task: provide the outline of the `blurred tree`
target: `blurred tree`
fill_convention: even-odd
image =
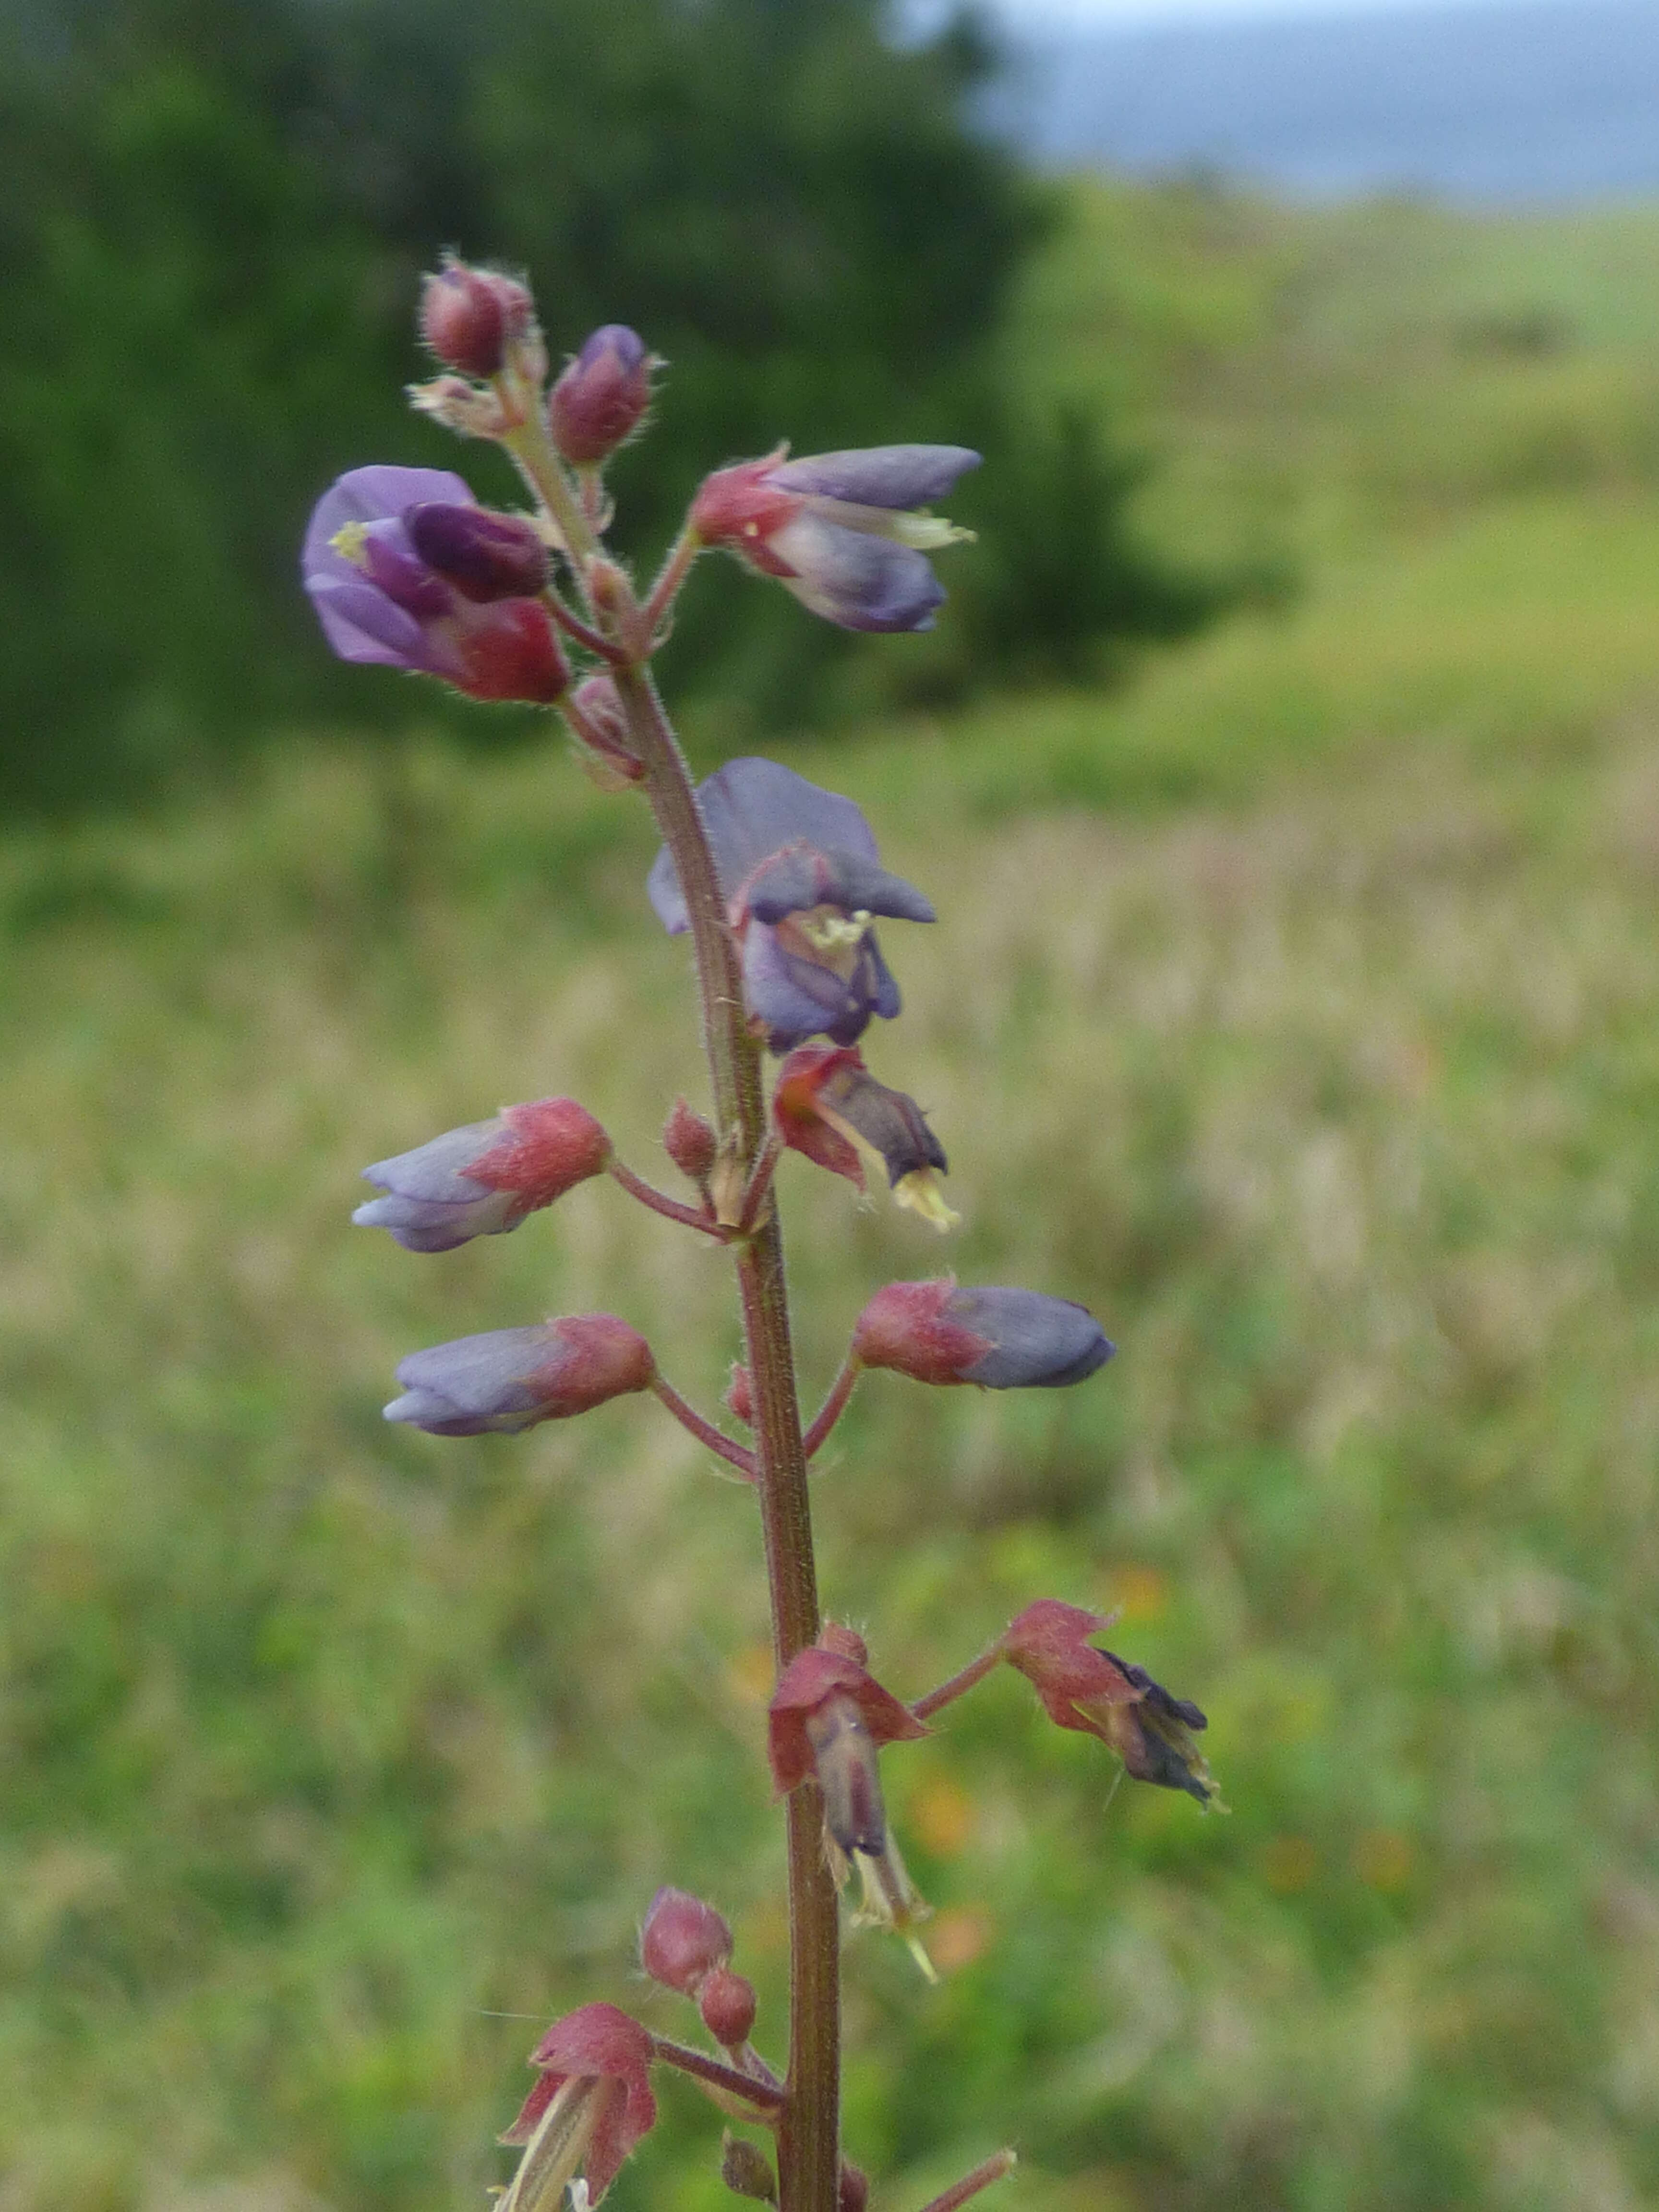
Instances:
[[[292,579],[293,550],[312,497],[338,468],[375,454],[456,464],[451,443],[401,412],[416,279],[439,246],[521,257],[536,282],[556,349],[607,319],[632,322],[673,365],[647,458],[626,454],[617,474],[630,546],[659,543],[702,469],[791,436],[799,450],[916,437],[977,435],[1012,483],[1060,492],[1000,558],[984,562],[948,654],[921,640],[896,657],[899,688],[956,690],[988,668],[1069,665],[1101,629],[1169,629],[1180,600],[1117,528],[1127,478],[1108,459],[1071,469],[1067,436],[1014,420],[988,368],[1011,281],[1045,226],[1049,200],[969,118],[993,56],[969,19],[903,51],[887,40],[883,0],[9,0],[0,14],[0,133],[15,185],[0,219],[10,313],[0,331],[0,613],[10,638],[0,696],[0,783],[15,800],[56,804],[115,793],[219,757],[274,716],[319,713],[385,725],[401,708],[317,650]],[[676,679],[739,706],[725,727],[821,720],[836,708],[855,647],[713,565],[694,588],[722,599]],[[511,497],[511,485],[480,472],[483,495]],[[1028,552],[1053,581],[1032,590]]]

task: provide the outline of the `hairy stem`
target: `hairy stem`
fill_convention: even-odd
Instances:
[[[917,1719],[925,1720],[966,1692],[992,1672],[1004,1656],[1000,1641],[990,1646],[976,1658],[929,1693],[913,1702],[909,1709]]]
[[[754,1456],[749,1449],[729,1438],[700,1415],[659,1373],[651,1385],[653,1394],[678,1421],[704,1446],[734,1467],[750,1481],[757,1480],[757,1471]]]
[[[689,913],[718,1129],[752,1172],[765,1140],[765,1116],[759,1048],[747,1029],[737,949],[690,774],[648,672],[639,665],[617,669],[616,679],[659,830],[672,855]],[[815,1784],[797,1788],[787,1802],[791,1970],[789,2069],[779,2125],[780,2212],[836,2212],[839,2156],[839,1976],[837,1899],[822,1845],[822,1803]],[[758,1482],[776,1662],[780,1670],[817,1638],[819,1620],[805,1451],[793,1360],[781,1233],[775,1210],[735,1247],[753,1406]]]
[[[727,2098],[742,2100],[759,2115],[774,2120],[785,2101],[782,2089],[752,2075],[737,2069],[695,2048],[660,2037],[653,2037],[653,2056],[723,2093]]]

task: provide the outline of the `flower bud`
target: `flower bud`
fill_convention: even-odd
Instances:
[[[385,1418],[445,1437],[516,1432],[544,1420],[573,1417],[617,1396],[649,1389],[655,1372],[649,1345],[628,1325],[614,1316],[601,1314],[559,1318],[541,1326],[488,1332],[410,1354],[395,1370],[405,1393],[386,1407]]]
[[[475,505],[417,504],[406,510],[402,520],[420,559],[471,601],[478,605],[519,597],[534,598],[543,591],[548,580],[548,553],[539,532],[526,518],[501,514]]]
[[[770,2161],[756,2144],[745,2138],[736,2136],[727,2130],[722,2141],[721,2178],[728,2190],[739,2196],[769,2203],[777,2202],[777,2185]]]
[[[733,1363],[731,1373],[731,1379],[724,1398],[726,1407],[734,1418],[748,1427],[753,1428],[755,1414],[752,1380],[749,1369],[741,1363]]]
[[[649,405],[651,360],[641,338],[628,326],[609,324],[592,332],[556,380],[549,400],[549,421],[554,441],[562,458],[575,465],[603,462],[638,428]]]
[[[535,321],[532,297],[524,285],[497,272],[453,261],[425,277],[419,319],[422,338],[434,356],[449,368],[477,379],[493,378],[502,368],[508,343],[528,334]]]
[[[1085,1379],[1105,1363],[1115,1349],[1085,1308],[1067,1301],[1018,1288],[959,1288],[951,1278],[926,1282],[889,1284],[869,1302],[855,1324],[851,1351],[864,1365],[893,1370],[936,1385],[972,1382],[993,1389],[1066,1386]]]
[[[700,1185],[705,1183],[715,1163],[718,1148],[714,1130],[708,1121],[690,1106],[684,1097],[678,1097],[663,1128],[663,1146],[672,1163],[689,1179]]]
[[[703,2023],[717,2042],[728,2050],[737,2050],[746,2044],[754,2026],[757,2007],[756,1991],[749,1980],[722,1965],[709,1972],[701,1988],[697,2000]]]
[[[641,1932],[641,1960],[643,1970],[652,1979],[687,1996],[694,1996],[711,1971],[729,1960],[732,1947],[732,1931],[724,1918],[714,1908],[684,1891],[671,1887],[659,1888],[648,1908]]]
[[[600,1124],[574,1099],[552,1098],[507,1108],[491,1120],[452,1130],[413,1150],[368,1167],[363,1176],[387,1194],[357,1208],[351,1218],[359,1225],[385,1227],[404,1249],[426,1253],[452,1249],[477,1236],[506,1232],[580,1182],[603,1171],[611,1158],[611,1141]]]
[[[838,2179],[837,2212],[866,2212],[869,2193],[869,2179],[860,2168],[843,2158],[841,2163]]]
[[[567,721],[583,750],[583,763],[593,781],[603,790],[621,791],[644,781],[645,769],[630,741],[624,709],[614,682],[608,675],[594,672],[576,687],[566,703]]]

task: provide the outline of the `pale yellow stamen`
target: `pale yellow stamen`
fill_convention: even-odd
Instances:
[[[898,1206],[915,1212],[943,1235],[959,1225],[963,1217],[946,1202],[937,1170],[926,1167],[906,1173],[892,1188],[892,1197]]]
[[[825,906],[799,912],[790,917],[794,926],[814,950],[823,952],[837,952],[860,945],[871,927],[872,917],[868,910],[857,910],[849,915],[835,908]]]
[[[329,540],[329,548],[353,565],[362,568],[368,566],[366,549],[368,535],[368,526],[361,520],[344,524]]]

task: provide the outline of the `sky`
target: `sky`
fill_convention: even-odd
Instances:
[[[1015,30],[1084,29],[1166,23],[1329,17],[1364,13],[1404,13],[1414,8],[1478,4],[1496,9],[1526,4],[1526,0],[989,0],[989,11]],[[945,0],[909,0],[910,12],[920,27],[949,10]]]

